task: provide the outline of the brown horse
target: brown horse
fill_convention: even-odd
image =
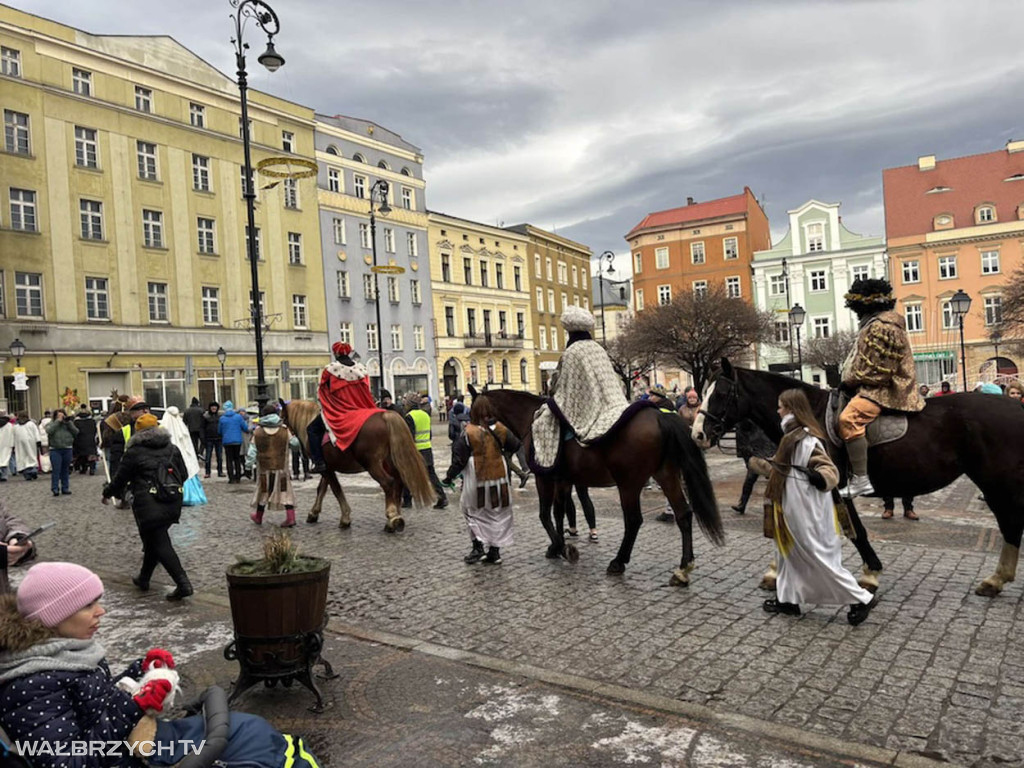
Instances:
[[[347,528],[351,523],[351,509],[335,473],[352,474],[369,472],[385,492],[386,532],[401,532],[405,525],[400,509],[403,485],[409,488],[415,502],[422,507],[434,504],[436,496],[425,466],[415,447],[410,430],[400,415],[390,411],[373,414],[365,421],[355,440],[346,450],[342,451],[329,442],[322,448],[328,470],[321,477],[315,502],[307,518],[308,523],[318,522],[323,500],[329,486],[338,501],[341,512],[340,527]],[[288,403],[282,402],[281,416],[301,443],[308,456],[307,426],[320,414],[319,403],[303,400],[293,400]]]

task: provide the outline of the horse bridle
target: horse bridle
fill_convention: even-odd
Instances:
[[[730,383],[730,393],[727,397],[726,404],[726,413],[730,412],[730,407],[735,405],[737,409],[739,404],[738,385],[736,381],[721,374],[716,377],[715,381],[724,381]],[[719,441],[729,431],[724,428],[725,419],[715,414],[710,413],[706,408],[702,408],[697,411],[705,417],[705,419],[721,427],[721,434],[717,436]]]

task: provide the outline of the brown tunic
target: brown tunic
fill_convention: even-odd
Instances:
[[[257,427],[253,438],[256,444],[258,467],[260,471],[281,471],[286,469],[289,452],[290,433],[285,427],[273,428],[274,432],[270,433],[265,427]]]

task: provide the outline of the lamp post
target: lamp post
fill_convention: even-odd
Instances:
[[[251,18],[268,36],[267,48],[257,59],[272,74],[284,64],[284,58],[274,49],[273,38],[280,30],[278,18],[270,6],[261,0],[229,0],[231,6],[237,10],[234,16],[235,35],[231,42],[235,45],[237,72],[241,104],[241,130],[244,154],[245,197],[248,223],[247,254],[250,262],[252,289],[251,295],[257,372],[257,401],[261,413],[269,398],[265,373],[263,346],[263,313],[259,298],[259,280],[255,234],[255,194],[251,158],[251,151],[247,99],[247,77],[245,55],[248,45],[243,42],[242,35],[245,20]]]
[[[958,317],[960,343],[962,378],[964,392],[968,391],[967,374],[965,353],[964,330],[964,317],[969,311],[972,301],[971,297],[961,289],[960,289],[950,298],[950,304],[953,311]]]
[[[380,206],[376,206],[381,215],[387,215],[392,211],[387,201],[389,188],[388,181],[379,178],[371,187],[369,194],[370,206],[369,212],[372,256],[372,265],[374,296],[376,315],[379,374],[377,393],[385,388],[382,333],[380,302],[378,282],[378,274],[375,205],[379,199]]]
[[[792,326],[794,327],[796,335],[798,360],[798,369],[800,380],[803,381],[802,360],[802,354],[800,334],[801,328],[805,318],[806,312],[798,302],[789,309],[789,319]]]
[[[25,345],[19,338],[15,338],[9,348],[11,355],[15,357],[16,361],[14,379],[16,385],[18,381],[18,371],[21,367],[21,358],[25,355],[26,349]],[[20,410],[21,397],[16,397],[15,410]],[[14,392],[21,391],[15,386]]]
[[[215,400],[221,401],[223,397],[223,387],[226,376],[225,371],[225,365],[227,354],[224,348],[221,347],[217,350],[216,355],[221,367],[221,377],[219,389],[220,389]]]
[[[605,298],[604,279],[603,275],[606,270],[610,275],[613,271],[612,265],[615,255],[612,251],[607,250],[599,256],[598,274],[601,305],[602,335],[602,344],[607,347],[605,312]],[[603,269],[602,264],[607,260],[607,270]]]
[[[996,376],[999,377],[999,344],[1001,340],[1001,332],[998,330],[993,330],[990,335],[990,337],[994,345],[995,367]]]

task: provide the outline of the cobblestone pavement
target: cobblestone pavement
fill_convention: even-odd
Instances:
[[[328,501],[318,526],[300,524],[294,535],[304,551],[333,558],[330,612],[342,624],[386,631],[432,643],[708,707],[714,712],[739,714],[835,738],[971,766],[1024,765],[1024,659],[1020,639],[1024,631],[1020,584],[1011,584],[997,600],[976,597],[972,589],[996,565],[994,521],[967,480],[917,503],[923,521],[878,520],[880,502],[868,499],[860,506],[885,567],[879,605],[864,626],[850,628],[843,609],[818,607],[798,619],[764,614],[757,582],[771,553],[771,544],[760,537],[757,515],[737,516],[730,511],[743,476],[742,463],[720,454],[708,455],[727,526],[727,545],[717,549],[698,537],[696,570],[688,590],[667,586],[680,551],[677,529],[651,519],[665,504],[657,492],[644,494],[647,518],[625,576],[609,577],[604,572],[621,538],[621,514],[611,491],[595,491],[602,540],[593,544],[580,541],[581,559],[575,566],[543,558],[547,541],[536,519],[536,496],[531,487],[517,496],[516,542],[500,567],[465,566],[460,558],[469,546],[458,509],[409,511],[405,534],[385,535],[382,496],[366,475],[345,480],[354,512],[351,530],[338,529],[336,505]],[[47,557],[74,559],[104,571],[129,575],[138,564],[139,548],[130,514],[98,504],[101,479],[74,477],[72,497],[52,498],[47,482],[9,481],[0,492],[33,522],[54,519],[60,523],[41,543]],[[262,531],[246,520],[251,485],[231,486],[216,479],[206,484],[211,505],[186,511],[172,535],[198,590],[224,594],[224,568],[238,555],[255,555]],[[299,487],[301,509],[312,504],[313,482]],[[447,447],[437,439],[435,456],[447,456]],[[846,565],[856,568],[852,546]]]

